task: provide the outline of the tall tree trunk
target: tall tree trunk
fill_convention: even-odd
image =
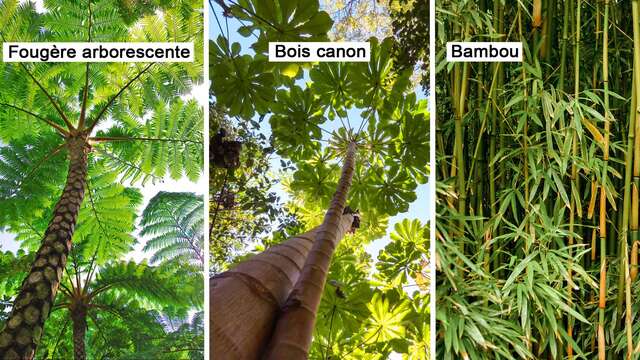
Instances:
[[[210,278],[211,315],[210,320],[211,337],[210,353],[214,359],[226,360],[243,359],[258,359],[271,334],[278,309],[284,304],[299,275],[319,228],[310,231],[292,238],[242,262],[232,269]]]
[[[337,188],[307,260],[304,265],[301,275],[286,302],[277,321],[265,358],[275,360],[285,359],[289,360],[306,359],[311,342],[315,320],[326,280],[329,267],[333,253],[337,245],[350,227],[351,223],[344,221],[343,215],[346,204],[347,195],[350,187],[354,170],[356,147],[355,142],[350,142],[348,147]]]
[[[210,351],[214,359],[227,360],[244,359],[251,360],[260,358],[271,336],[278,312],[284,305],[306,264],[311,251],[324,232],[322,230],[326,223],[326,218],[322,225],[273,247],[241,263],[231,270],[217,275],[210,279],[211,316],[210,321],[211,336]],[[353,223],[353,214],[343,214],[344,202],[338,215],[336,238],[341,239]],[[351,146],[347,158],[351,158],[350,172],[353,173],[353,158],[355,154],[355,146]]]
[[[86,186],[88,146],[84,137],[68,138],[67,145],[70,160],[66,185],[59,200],[54,209],[54,215],[45,232],[43,240],[27,277],[23,280],[20,291],[13,304],[13,308],[4,328],[0,334],[0,359],[6,360],[17,359],[32,359],[43,331],[44,324],[50,313],[67,260],[67,257],[72,245],[72,237]]]
[[[85,336],[87,327],[87,309],[86,305],[82,304],[78,304],[70,309],[71,313],[71,317],[73,326],[73,338],[74,356],[74,360],[86,360],[85,340]]]

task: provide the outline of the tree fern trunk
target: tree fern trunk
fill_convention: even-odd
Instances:
[[[12,312],[6,322],[6,326],[0,333],[0,359],[32,359],[43,331],[44,324],[50,313],[67,260],[67,257],[72,245],[71,241],[86,187],[87,165],[87,150],[86,139],[78,137],[67,140],[67,145],[70,161],[66,185],[54,210],[54,215],[45,232],[43,240],[28,275],[22,283],[21,288],[13,304]]]
[[[71,310],[71,315],[73,326],[73,336],[74,356],[74,360],[86,360],[85,340],[85,336],[87,327],[87,310],[85,305],[79,305]]]
[[[332,255],[337,245],[352,224],[353,216],[343,216],[348,192],[350,187],[354,170],[356,148],[355,143],[351,142],[348,147],[337,188],[325,217],[323,223],[303,268],[302,273],[282,310],[267,351],[265,359],[278,360],[285,359],[289,360],[306,359],[310,346],[316,317],[328,271]]]

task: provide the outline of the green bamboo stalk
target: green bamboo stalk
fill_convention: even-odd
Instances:
[[[574,62],[574,101],[578,102],[580,88],[579,83],[580,69],[580,65],[581,13],[581,0],[577,0],[576,7],[575,39]],[[574,110],[574,124],[572,134],[572,157],[573,157],[571,169],[571,187],[577,189],[577,167],[575,159],[577,155],[578,141],[577,131],[575,129],[575,123],[580,121],[578,112]],[[574,233],[575,217],[578,210],[576,202],[572,195],[570,205],[570,214],[568,246],[574,246]],[[568,306],[573,307],[572,272],[571,259],[568,268],[569,279],[567,287],[568,291]],[[569,337],[573,339],[573,324],[574,320],[569,314],[567,317],[567,332]],[[569,360],[573,358],[573,347],[570,342],[567,346],[567,352]],[[569,254],[572,255],[572,250],[570,247]]]
[[[564,1],[563,26],[562,35],[561,56],[559,77],[558,88],[563,91],[565,91],[564,84],[564,80],[566,72],[567,45],[568,39],[568,33],[570,13],[569,4],[570,6],[570,1]]]
[[[640,108],[633,109],[635,123],[629,126],[634,128],[633,134],[630,134],[629,143],[633,143],[634,154],[633,155],[633,177],[631,185],[630,224],[630,239],[632,243],[640,241],[639,223],[640,191]],[[634,50],[634,78],[635,82],[634,87],[638,96],[640,88],[640,9],[639,0],[633,0],[632,4],[633,24]]]
[[[632,332],[633,328],[632,318],[631,287],[631,277],[629,269],[629,265],[628,261],[629,257],[628,244],[624,243],[623,246],[623,271],[625,278],[625,298],[626,302],[625,321],[625,326],[626,330],[625,332],[627,343],[627,349],[626,360],[632,360],[633,350],[633,336]]]
[[[455,121],[455,134],[456,140],[455,149],[455,153],[457,165],[456,170],[458,193],[458,211],[460,216],[464,216],[466,213],[466,201],[465,170],[465,163],[463,147],[463,122],[466,96],[468,84],[468,72],[469,64],[464,62],[460,88],[460,101]],[[459,230],[461,234],[464,233],[464,221],[462,218],[459,223]]]
[[[603,167],[601,177],[600,208],[599,218],[600,252],[601,267],[600,272],[600,281],[598,335],[599,360],[606,360],[605,317],[607,289],[607,261],[606,257],[607,225],[607,215],[606,211],[607,207],[607,181],[609,154],[610,124],[609,94],[608,79],[609,75],[608,66],[608,31],[609,1],[605,0],[604,7],[603,42],[602,55],[603,53],[602,67],[604,91],[604,118],[605,122],[603,152]]]
[[[634,144],[636,116],[637,96],[636,86],[632,86],[631,104],[629,114],[629,125],[627,139],[627,145],[625,153],[625,168],[622,213],[623,212],[619,230],[621,249],[629,240],[629,226],[631,195],[631,186],[632,176]],[[618,292],[616,305],[619,314],[621,315],[624,301],[624,297],[622,292]],[[618,283],[618,290],[624,286],[625,278],[623,272],[620,272]],[[636,79],[636,71],[634,68],[632,78]]]

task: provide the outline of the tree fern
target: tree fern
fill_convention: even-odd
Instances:
[[[140,224],[142,228],[140,235],[151,237],[145,245],[144,250],[155,252],[151,259],[152,263],[168,261],[182,261],[193,264],[198,264],[201,268],[204,264],[203,249],[204,237],[202,228],[203,224],[203,198],[190,193],[176,193],[160,192],[151,200],[143,212]]]
[[[39,246],[37,257],[27,276],[46,270],[50,274],[61,274],[70,255],[90,257],[92,263],[101,265],[112,255],[120,256],[131,248],[135,209],[141,200],[138,192],[120,185],[126,181],[135,186],[150,179],[161,180],[165,175],[197,181],[202,170],[202,111],[195,101],[183,100],[202,79],[202,46],[196,46],[195,62],[191,63],[146,64],[138,63],[0,63],[3,86],[0,90],[0,140],[4,143],[0,160],[0,203],[7,204],[10,211],[0,214],[0,225],[19,235],[18,239],[26,249],[33,250]],[[46,11],[37,13],[32,3],[18,6],[14,0],[0,3],[0,37],[2,41],[74,42],[181,41],[202,42],[202,24],[201,3],[194,0],[180,1],[176,4],[158,3],[155,12],[139,12],[139,18],[124,18],[118,2],[103,0],[51,0],[44,3]],[[0,335],[15,341],[14,332],[29,333],[27,346],[4,342],[0,349],[0,355],[31,358],[58,290],[59,276],[40,277],[42,282],[34,285],[24,281],[15,301],[30,299],[29,306],[13,307],[11,318],[21,318],[21,311],[35,305],[41,315],[33,326],[22,325],[20,330],[3,329]],[[28,294],[35,285],[51,293],[45,301],[36,305]],[[54,249],[54,263],[49,263],[50,255],[44,256]],[[84,245],[76,251],[70,245],[75,242]],[[105,136],[117,133],[124,136]]]

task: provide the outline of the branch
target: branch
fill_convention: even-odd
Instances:
[[[51,355],[52,358],[55,358],[55,355],[57,351],[58,346],[61,340],[64,333],[65,333],[70,320],[71,319],[67,318],[66,319],[60,333],[59,334],[55,343],[53,351]]]
[[[22,112],[23,112],[32,116],[39,120],[43,121],[57,130],[63,135],[67,138],[69,136],[69,132],[58,125],[49,120],[48,120],[41,116],[30,111],[7,103],[0,102],[0,105],[10,107]]]
[[[60,115],[68,127],[71,132],[74,128],[67,118],[65,114],[51,96],[40,83],[35,77],[26,67],[22,62],[18,63],[31,78],[38,86],[41,90],[47,97],[56,110]],[[7,42],[4,36],[4,33],[0,31],[0,37],[2,38],[3,42]]]
[[[151,66],[155,64],[155,62],[152,62],[143,69],[122,88],[109,100],[107,104],[97,115],[95,120],[89,129],[88,133],[91,133],[103,115],[106,111],[121,94],[135,81],[148,70]]]
[[[67,126],[71,131],[75,129],[62,110],[52,97],[40,83],[35,77],[26,67],[23,63],[19,63],[46,96],[64,121]]]
[[[204,143],[201,141],[186,139],[182,139],[160,138],[136,137],[92,137],[88,140],[97,142],[120,141],[157,141],[174,142],[193,143],[202,145]]]
[[[79,120],[78,129],[82,130],[84,126],[85,120],[88,92],[90,66],[89,61],[86,63],[85,78],[85,84],[83,94],[83,98],[81,106],[81,111]],[[88,42],[92,42],[91,30],[92,26],[92,19],[91,0],[88,0],[88,10],[89,14],[88,21]]]
[[[98,266],[94,267],[97,254],[102,242],[102,238],[100,238],[93,254],[90,262],[85,284],[83,288],[83,292],[86,293],[90,284],[92,275]],[[90,182],[88,179],[87,184],[87,188],[91,207],[99,227],[105,237],[109,237],[108,236],[95,207],[95,203],[93,199],[92,190],[90,186]]]
[[[61,309],[70,307],[70,303],[60,303],[55,305],[51,308],[51,312]]]
[[[69,296],[67,297],[71,298],[73,297],[72,292],[63,282],[60,282],[60,287],[62,292],[64,292]]]
[[[53,157],[59,153],[66,145],[65,142],[54,149],[48,154],[38,161],[32,169],[22,178],[18,184],[16,184],[15,191],[13,195],[17,194],[20,190],[25,181],[31,177],[40,166]]]
[[[106,338],[102,329],[99,324],[97,320],[97,317],[92,313],[88,313],[89,318],[92,320],[103,340],[105,344],[109,344],[110,343]]]
[[[189,351],[204,351],[204,349],[202,348],[183,348],[183,349],[165,350],[164,349],[163,353],[173,353]]]
[[[159,181],[163,180],[159,177],[155,175],[146,172],[140,167],[135,165],[135,164],[128,162],[105,150],[100,150],[102,149],[95,148],[97,152],[98,152],[123,165],[134,169],[147,176],[149,176],[155,180]]]
[[[89,308],[94,308],[106,311],[116,316],[121,319],[122,319],[126,318],[121,314],[118,311],[115,307],[110,307],[106,305],[98,304],[92,304],[94,303],[88,305]]]

